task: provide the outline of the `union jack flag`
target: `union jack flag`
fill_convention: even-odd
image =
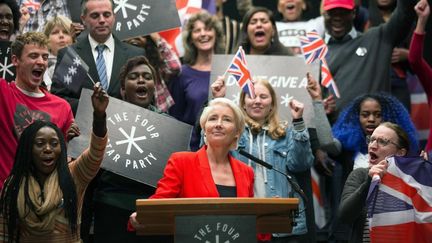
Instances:
[[[321,60],[325,58],[326,55],[328,50],[327,46],[324,41],[316,31],[312,31],[307,33],[306,32],[306,36],[300,36],[301,50],[302,48],[303,55],[307,64],[310,64],[317,60]]]
[[[237,82],[240,88],[253,99],[255,98],[254,85],[253,87],[252,78],[250,72],[247,67],[244,50],[240,46],[232,61],[229,65],[227,71],[226,69],[226,73],[232,74],[237,81]]]
[[[380,179],[373,180],[370,187],[367,201],[368,207],[368,215],[370,230],[371,242],[414,243],[432,243],[432,182],[431,178],[432,170],[432,163],[423,159],[422,157],[417,156],[415,157],[394,157],[387,159],[389,165],[386,174]]]
[[[336,84],[333,78],[327,63],[325,59],[323,57],[321,65],[321,85],[327,88],[338,98],[340,98],[340,94]]]

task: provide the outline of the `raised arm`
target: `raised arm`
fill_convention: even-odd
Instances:
[[[84,151],[77,159],[69,164],[70,170],[78,186],[82,186],[81,189],[85,187],[97,173],[103,160],[105,148],[108,140],[106,122],[106,110],[109,100],[107,93],[101,87],[100,83],[96,83],[92,97],[93,115],[93,132],[91,136],[89,148]]]
[[[332,133],[330,124],[327,117],[323,102],[321,89],[318,83],[314,77],[309,73],[307,73],[308,84],[307,89],[313,101],[314,115],[313,122],[314,120],[315,127],[317,134],[318,139],[320,146],[324,151],[328,152],[333,155],[338,155],[341,150],[341,145],[339,141],[335,138],[334,138]]]
[[[415,8],[418,18],[414,34],[411,42],[408,60],[413,70],[418,77],[423,86],[425,91],[427,94],[429,102],[432,101],[432,69],[430,65],[424,60],[423,55],[423,49],[425,34],[425,28],[428,18],[430,14],[430,7],[427,0],[421,0],[416,4]]]

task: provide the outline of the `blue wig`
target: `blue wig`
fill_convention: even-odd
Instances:
[[[354,152],[354,157],[357,152],[367,153],[367,146],[366,137],[360,123],[360,107],[363,101],[369,99],[376,100],[381,106],[382,122],[391,122],[397,124],[403,128],[403,130],[407,132],[410,142],[410,154],[417,154],[419,149],[419,145],[417,137],[417,132],[410,118],[409,114],[403,105],[394,97],[385,93],[376,93],[374,94],[366,94],[358,97],[348,105],[341,113],[332,128],[333,136],[341,142],[343,149]]]

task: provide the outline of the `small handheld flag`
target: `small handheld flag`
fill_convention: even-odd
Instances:
[[[233,59],[229,65],[228,68],[225,73],[229,73],[230,74],[236,79],[239,86],[242,90],[252,98],[255,98],[254,85],[253,87],[252,78],[249,70],[247,67],[244,50],[243,50],[241,46],[240,46]]]
[[[306,33],[306,36],[301,36],[299,37],[303,54],[306,64],[311,64],[317,60],[321,60],[321,85],[329,89],[334,93],[336,97],[340,98],[340,94],[335,82],[332,76],[329,68],[325,59],[328,51],[328,48],[324,41],[316,31],[313,31]]]
[[[90,77],[88,74],[89,67],[79,56],[72,47],[67,47],[66,51],[60,62],[56,68],[53,75],[53,80],[59,81],[66,87],[71,90],[75,92],[80,92],[81,85],[84,80]],[[93,84],[95,82],[92,80]]]

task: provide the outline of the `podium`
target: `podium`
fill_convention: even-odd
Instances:
[[[215,241],[202,240],[206,235],[215,234],[215,237],[220,237],[224,234],[228,237],[233,238],[231,242],[253,242],[250,237],[256,241],[256,233],[290,233],[292,229],[292,222],[294,213],[298,208],[299,198],[174,198],[172,199],[140,199],[136,201],[137,213],[137,220],[143,225],[145,230],[139,231],[136,234],[143,235],[175,235],[176,242],[189,242],[177,239],[183,238],[178,234],[185,234],[185,231],[191,230],[190,236],[200,240],[195,242],[213,242]],[[239,236],[249,234],[249,240],[241,241]],[[218,240],[215,242],[230,242],[229,240]]]

